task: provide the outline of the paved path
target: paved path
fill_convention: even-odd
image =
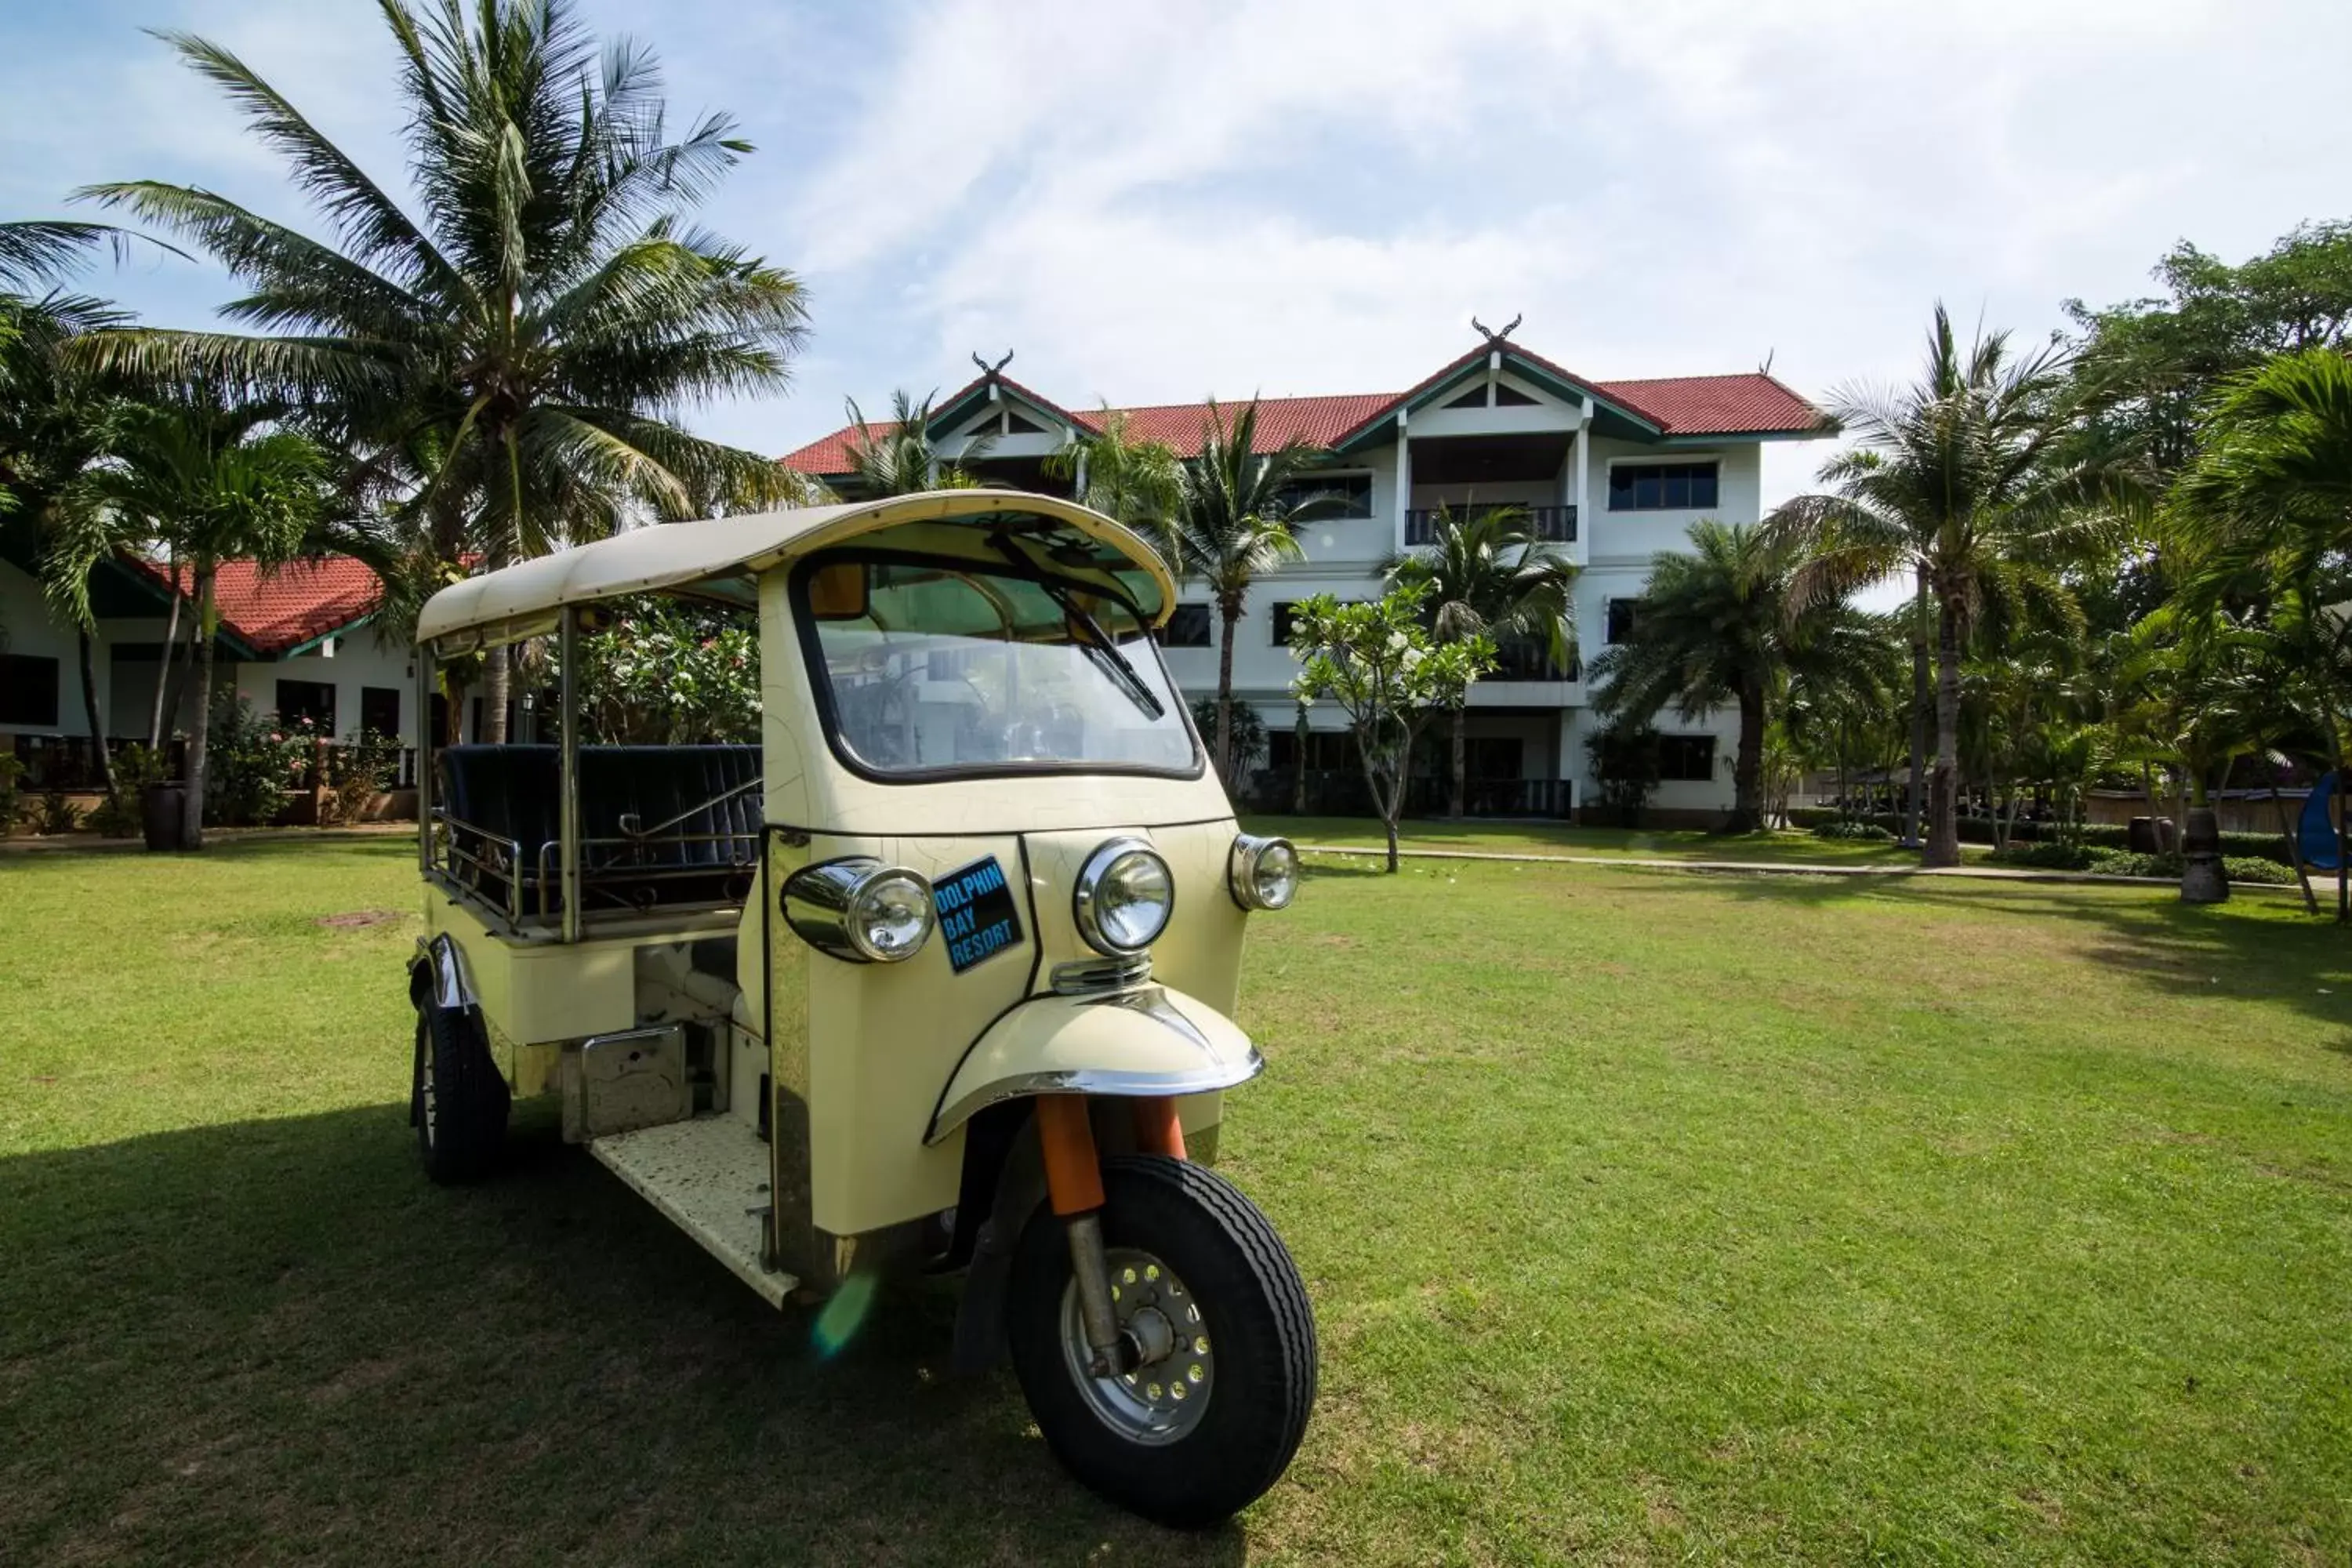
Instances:
[[[401,837],[415,840],[417,826],[413,820],[366,824],[338,827],[206,828],[206,848],[258,843]],[[0,856],[17,854],[112,852],[144,850],[142,837],[105,837],[78,833],[37,837],[11,837],[0,839]]]
[[[2000,881],[2094,884],[2178,889],[2177,879],[2048,869],[1982,867],[1927,868],[1900,864],[1845,865],[1583,855],[1554,855],[1455,850],[1400,849],[1400,858],[1488,861],[1659,869],[1716,873],[1866,878],[1945,878]],[[1301,853],[1385,858],[1383,847],[1297,845]],[[2283,892],[2301,897],[2294,884],[2231,883],[2232,891]]]

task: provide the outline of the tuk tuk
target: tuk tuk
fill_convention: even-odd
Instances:
[[[1244,834],[1151,636],[1171,613],[1174,584],[1154,550],[1119,523],[1078,505],[1031,493],[966,489],[645,528],[478,575],[436,594],[417,624],[419,712],[427,712],[441,663],[528,638],[553,637],[560,671],[554,743],[424,745],[419,818],[426,931],[409,967],[415,1028],[412,1118],[429,1176],[461,1183],[492,1171],[514,1096],[560,1097],[562,1129],[772,1304],[814,1301],[898,1271],[961,1271],[955,1363],[978,1368],[1008,1352],[1046,1444],[1080,1481],[1140,1515],[1182,1526],[1221,1521],[1275,1482],[1299,1444],[1317,1384],[1318,1345],[1307,1295],[1286,1247],[1259,1209],[1213,1170],[1225,1092],[1257,1075],[1263,1058],[1233,1019],[1246,919],[1291,903],[1300,871],[1289,842]],[[761,744],[591,745],[583,735],[578,645],[619,599],[656,592],[758,613]]]

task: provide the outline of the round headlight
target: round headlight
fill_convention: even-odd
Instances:
[[[1173,879],[1166,861],[1143,840],[1129,837],[1109,840],[1090,856],[1079,874],[1075,895],[1075,915],[1080,933],[1091,947],[1110,956],[1132,953],[1146,948],[1163,931],[1172,909]]]
[[[937,920],[929,883],[914,870],[883,866],[872,858],[856,857],[805,867],[787,879],[780,901],[788,924],[809,943],[836,957],[854,962],[898,963],[914,956],[926,942]]]
[[[929,936],[934,921],[934,908],[928,882],[918,874],[899,868],[869,873],[852,889],[845,912],[846,933],[854,949],[874,962],[897,962],[911,957]]]
[[[1236,837],[1229,861],[1229,885],[1234,900],[1244,910],[1278,910],[1287,907],[1295,896],[1299,879],[1299,860],[1294,846],[1285,837],[1264,837],[1244,834]]]

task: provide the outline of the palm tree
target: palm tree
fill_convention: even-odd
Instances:
[[[1843,605],[1814,615],[1821,623],[1806,640],[1802,655],[1793,663],[1779,701],[1780,724],[1799,759],[1814,767],[1825,762],[1836,773],[1841,814],[1850,814],[1851,772],[1855,757],[1875,755],[1882,748],[1889,720],[1906,688],[1904,645],[1907,635],[1899,616],[1872,616]]]
[[[89,567],[122,540],[152,531],[190,572],[196,627],[196,714],[187,752],[184,847],[201,848],[217,615],[213,586],[223,561],[249,558],[266,564],[289,561],[302,551],[325,507],[328,464],[316,444],[299,433],[273,425],[269,405],[215,397],[173,405],[123,404],[110,421],[108,457],[80,475],[66,514],[69,526],[54,550],[63,581],[86,584]]]
[[[1572,590],[1580,569],[1553,545],[1535,538],[1523,507],[1493,507],[1471,513],[1440,510],[1433,543],[1423,551],[1391,553],[1380,567],[1390,583],[1424,584],[1435,635],[1441,642],[1455,642],[1484,632],[1500,642],[1540,643],[1554,664],[1565,668],[1575,657]],[[1465,783],[1465,708],[1457,708],[1451,713],[1449,816],[1457,819],[1464,815]]]
[[[1612,645],[1596,658],[1589,674],[1601,682],[1593,700],[1600,713],[1638,723],[1671,704],[1685,722],[1698,722],[1718,706],[1735,705],[1740,721],[1735,766],[1735,805],[1724,830],[1747,833],[1762,826],[1762,769],[1769,697],[1801,660],[1824,650],[1821,636],[1831,607],[1798,611],[1791,586],[1801,560],[1792,540],[1760,530],[1702,519],[1688,529],[1689,551],[1657,553],[1631,640]]]
[[[1098,432],[1079,437],[1045,460],[1046,476],[1076,483],[1075,500],[1139,531],[1150,534],[1163,529],[1180,508],[1184,491],[1183,461],[1173,447],[1163,442],[1139,437],[1132,433],[1128,414],[1104,407]]]
[[[0,292],[0,511],[14,514],[43,541],[43,578],[47,597],[76,626],[84,714],[96,766],[109,796],[116,790],[98,703],[92,638],[95,626],[87,598],[86,566],[69,579],[53,546],[64,521],[61,510],[77,478],[101,452],[110,399],[102,384],[68,363],[68,347],[86,334],[124,325],[131,318],[100,300],[52,291],[37,298]],[[89,226],[0,225],[0,281],[32,281],[36,268],[70,263],[73,247],[47,230],[77,231]],[[46,243],[28,243],[27,230],[40,232]]]
[[[1291,528],[1323,505],[1320,498],[1297,498],[1295,488],[1315,459],[1315,450],[1296,437],[1268,451],[1257,450],[1258,404],[1255,398],[1228,420],[1214,400],[1210,401],[1202,430],[1202,449],[1198,458],[1183,468],[1181,491],[1173,512],[1151,531],[1161,552],[1178,580],[1198,579],[1210,592],[1221,625],[1215,755],[1220,776],[1229,776],[1232,731],[1234,635],[1255,579],[1285,563],[1304,558]]]
[[[2021,356],[2011,354],[2006,332],[1980,333],[1963,353],[1944,307],[1936,308],[1924,379],[1901,392],[1846,391],[1832,398],[1832,414],[1861,444],[1826,464],[1820,476],[1834,491],[1790,500],[1767,520],[1769,531],[1797,542],[1806,558],[1797,571],[1792,605],[1802,607],[1836,599],[1897,574],[1916,577],[1935,615],[1936,750],[1929,782],[1930,824],[1924,860],[1929,866],[1958,865],[1958,731],[1961,663],[1969,626],[1990,596],[2006,590],[2063,596],[2052,564],[2081,543],[2087,507],[2122,488],[2114,462],[2062,447],[2093,395],[2090,382],[2068,377],[2066,353],[2055,344]]]
[[[167,384],[233,385],[288,401],[347,455],[346,486],[378,497],[442,567],[483,566],[607,533],[638,517],[682,518],[714,493],[751,499],[778,491],[782,471],[761,455],[691,437],[672,419],[688,403],[779,388],[805,331],[805,299],[794,277],[683,221],[749,147],[725,115],[708,114],[674,141],[666,124],[656,57],[625,39],[598,55],[568,0],[379,2],[400,57],[398,90],[406,107],[411,203],[399,204],[271,86],[225,48],[183,32],[162,35],[184,62],[224,91],[320,213],[331,238],[316,240],[207,190],[149,180],[103,184],[84,193],[201,246],[249,289],[223,313],[256,333],[142,330],[97,334],[98,355]],[[506,660],[492,659],[485,686],[492,740],[504,738]]]
[[[992,435],[970,440],[954,460],[943,458],[929,435],[935,393],[918,401],[903,388],[892,394],[892,419],[880,428],[870,424],[855,400],[846,400],[846,411],[857,434],[848,441],[848,455],[857,490],[872,498],[913,494],[933,489],[971,488],[982,482],[962,465],[984,458],[995,441]]]

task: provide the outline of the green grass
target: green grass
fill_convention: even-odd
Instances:
[[[1534,823],[1484,824],[1475,821],[1416,819],[1401,824],[1400,847],[1407,850],[1463,850],[1491,853],[1830,865],[1916,865],[1919,854],[1885,842],[1823,840],[1807,832],[1772,831],[1727,836],[1697,830],[1633,829]],[[1249,819],[1251,830],[1283,835],[1298,843],[1340,847],[1385,847],[1385,836],[1377,818],[1267,816]],[[1990,852],[1990,846],[1963,845],[1963,857],[1972,859]]]
[[[887,1296],[845,1355],[818,1358],[803,1311],[777,1316],[538,1118],[499,1182],[451,1194],[421,1181],[403,1117],[408,1048],[399,968],[416,921],[326,928],[320,916],[410,907],[414,869],[399,844],[245,846],[193,858],[58,856],[0,861],[0,1556],[25,1563],[376,1561],[709,1563],[2330,1562],[2352,1554],[2352,975],[2345,934],[2273,899],[2200,910],[2137,889],[1709,877],[1626,869],[1423,861],[1390,879],[1352,861],[1318,866],[1295,910],[1257,922],[1243,1011],[1272,1067],[1229,1102],[1225,1163],[1285,1231],[1316,1299],[1325,1358],[1319,1407],[1289,1479],[1226,1531],[1171,1538],[1092,1501],[1051,1465],[1008,1378],[946,1374],[951,1287]]]

